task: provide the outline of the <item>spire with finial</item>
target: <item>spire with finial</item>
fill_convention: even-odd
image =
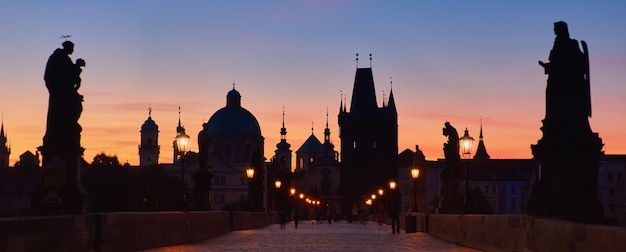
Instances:
[[[386,96],[385,97],[385,92],[386,91],[382,90],[382,107],[386,107],[386,104],[385,100]]]
[[[329,143],[330,141],[330,131],[328,123],[328,108],[326,108],[326,126],[324,132],[324,144]]]
[[[287,132],[285,126],[285,109],[283,105],[282,118],[282,127],[280,132],[281,136],[281,141],[284,140],[286,140],[286,136]]]
[[[371,53],[369,54],[370,68],[372,68],[372,54]]]
[[[473,158],[476,159],[490,159],[490,157],[488,153],[487,152],[483,139],[482,119],[482,117],[481,116],[480,125],[480,130],[479,141],[476,153]]]
[[[279,155],[278,151],[287,151],[290,153],[292,152],[289,150],[290,146],[291,145],[287,143],[286,138],[287,130],[286,132],[285,121],[285,108],[283,105],[282,110],[282,127],[280,131],[280,142],[276,145],[277,149],[277,151],[276,153],[277,157],[282,155]]]
[[[148,109],[149,115],[149,119],[151,117],[152,107],[151,109],[151,105],[150,103]]]
[[[2,120],[0,126],[0,167],[8,167],[9,165],[9,157],[11,152],[9,143],[8,145],[7,142],[7,137],[4,129],[3,114],[2,116]]]
[[[178,110],[179,110],[178,113],[178,125],[176,130],[177,134],[178,132],[179,134],[184,132],[185,130],[183,126],[181,124],[181,108],[179,105]]]
[[[344,113],[343,108],[343,94],[341,89],[340,92],[340,104],[339,113],[341,114],[343,111]]]
[[[312,134],[314,134],[314,123],[312,120],[311,124],[312,126],[311,131],[312,129]]]
[[[393,95],[393,81],[391,75],[390,77],[390,90],[389,97],[387,103],[387,107],[393,111],[393,113],[397,113],[394,96]]]
[[[356,54],[356,67],[358,70],[358,59],[359,61],[358,57],[359,55],[357,52]]]

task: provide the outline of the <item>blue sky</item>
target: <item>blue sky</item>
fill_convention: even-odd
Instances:
[[[587,41],[591,52],[592,127],[604,140],[606,153],[626,153],[626,133],[622,130],[625,124],[626,28],[626,3],[616,1],[570,2],[566,1],[504,3],[495,1],[354,1],[68,1],[61,2],[31,1],[0,3],[0,30],[4,32],[0,45],[0,111],[13,149],[12,162],[23,152],[38,147],[44,134],[47,96],[42,77],[47,57],[63,40],[58,37],[70,33],[76,46],[73,58],[83,57],[87,63],[80,92],[85,96],[84,111],[80,121],[84,129],[82,137],[87,161],[102,150],[137,165],[140,126],[147,117],[148,107],[152,107],[152,118],[160,125],[161,162],[171,162],[171,142],[174,138],[179,105],[182,109],[182,121],[189,135],[196,136],[204,121],[225,104],[225,97],[234,82],[242,97],[242,105],[256,116],[266,140],[266,157],[270,158],[279,135],[283,105],[288,139],[295,151],[311,133],[312,121],[315,135],[321,139],[328,109],[332,141],[339,143],[337,116],[341,93],[351,95],[356,63],[354,54],[359,53],[359,67],[369,67],[368,53],[374,54],[372,64],[379,104],[392,87],[398,108],[400,151],[419,145],[429,159],[443,157],[442,144],[447,140],[441,133],[444,122],[449,121],[461,132],[466,126],[477,139],[482,116],[487,149],[493,158],[530,158],[530,148],[541,136],[540,128],[544,113],[546,76],[537,61],[546,61],[554,39],[552,23],[562,20],[568,23],[572,38]]]

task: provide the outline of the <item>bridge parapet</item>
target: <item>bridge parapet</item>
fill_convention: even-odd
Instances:
[[[490,251],[579,251],[626,251],[626,228],[620,227],[582,224],[553,219],[545,219],[522,215],[467,215],[445,214],[433,214],[428,217],[429,233],[445,240],[465,246]]]
[[[193,242],[217,236],[235,230],[259,228],[276,222],[276,213],[257,213],[214,211],[206,212],[132,212],[96,213],[79,215],[9,218],[0,218],[0,251],[129,251],[181,244]]]

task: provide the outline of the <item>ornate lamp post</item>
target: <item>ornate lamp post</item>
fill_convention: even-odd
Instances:
[[[466,159],[470,158],[471,151],[474,139],[470,137],[467,129],[466,127],[464,134],[459,140],[459,142],[462,154]],[[468,182],[469,178],[468,175],[468,171],[469,161],[466,161],[465,174],[465,191],[463,207],[463,213],[467,213],[467,201],[469,186]]]
[[[419,176],[420,170],[417,168],[415,167],[411,169],[411,177],[414,182],[414,203],[412,211],[415,212],[419,211],[418,210],[417,201],[417,181]]]
[[[282,199],[280,191],[282,185],[282,181],[278,179],[274,182],[276,190],[275,205],[275,210],[279,210],[282,204]]]
[[[190,146],[189,142],[190,138],[184,131],[177,135],[175,139],[177,150],[180,154],[181,164],[180,174],[181,178],[181,211],[187,211],[186,188],[185,180],[184,161],[186,153],[190,150]]]
[[[250,167],[249,167],[245,169],[246,175],[246,176],[248,180],[248,201],[250,208],[250,210],[253,210],[254,205],[254,201],[252,198],[253,193],[252,192],[252,181],[254,177],[255,172],[254,168]]]

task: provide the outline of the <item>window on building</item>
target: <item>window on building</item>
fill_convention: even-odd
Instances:
[[[511,190],[511,194],[515,194],[517,193],[517,189],[516,185],[511,185],[510,190]]]
[[[492,191],[490,191],[494,194],[497,194],[497,186],[495,185],[490,186],[492,187]]]
[[[607,176],[607,180],[609,181],[613,181],[613,174],[612,173],[608,173]]]
[[[516,204],[516,200],[514,199],[512,199],[510,203],[511,209],[516,209],[517,208]]]
[[[214,201],[214,203],[224,203],[225,201],[225,195],[223,194],[215,194]]]
[[[614,197],[614,189],[613,188],[609,188],[608,193],[608,194],[610,197]]]
[[[376,149],[375,148],[377,147],[377,143],[378,142],[374,141],[372,143],[372,148]]]
[[[245,176],[241,176],[240,183],[242,185],[246,185],[247,183],[247,177]]]
[[[214,184],[217,185],[225,185],[225,176],[215,176],[214,179]]]
[[[489,193],[489,187],[490,186],[486,185],[484,187],[484,193],[487,194]]]
[[[614,214],[615,210],[614,204],[609,204],[609,210],[612,214],[613,212]]]
[[[314,157],[309,157],[309,163],[313,163],[314,161]]]
[[[301,158],[299,160],[299,165],[298,166],[299,168],[303,168],[304,166],[304,160],[305,159]]]
[[[225,143],[224,150],[224,157],[227,158],[231,158],[232,156],[232,144],[228,144],[230,143],[226,144]]]
[[[356,149],[357,145],[356,141],[353,141],[353,148]]]

